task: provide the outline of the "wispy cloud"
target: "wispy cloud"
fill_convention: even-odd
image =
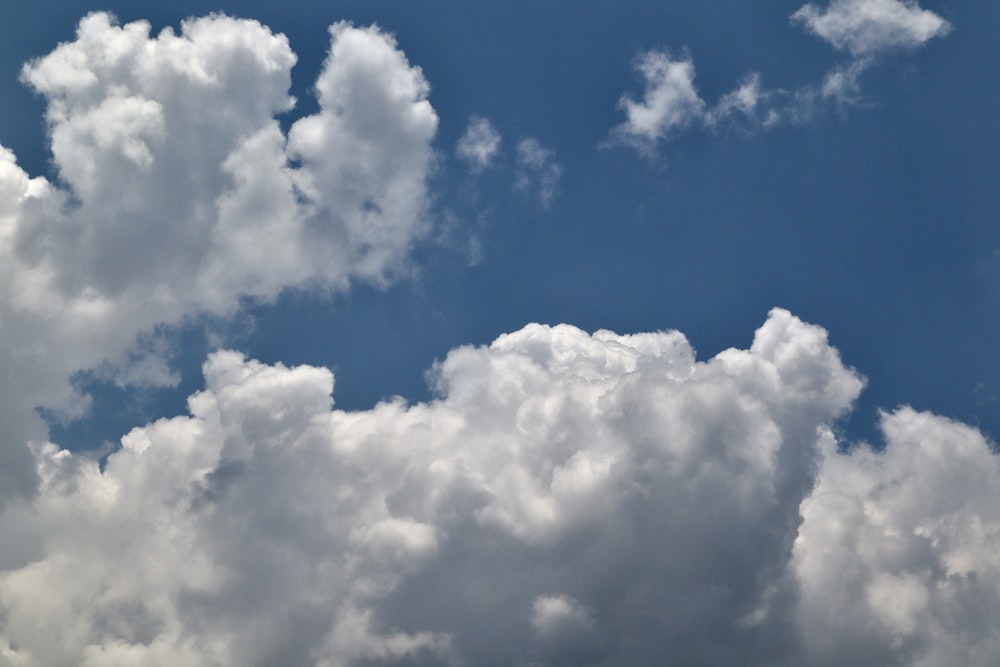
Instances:
[[[554,151],[544,147],[534,138],[525,138],[518,142],[517,146],[515,180],[515,189],[524,193],[536,193],[543,207],[550,206],[558,192],[560,182],[562,175],[562,167],[556,159]]]
[[[824,10],[810,3],[792,15],[791,22],[802,26],[831,44],[834,48],[851,54],[851,60],[832,69],[819,84],[808,84],[794,90],[764,88],[761,73],[751,72],[737,88],[725,94],[712,106],[702,99],[695,85],[695,66],[690,55],[678,60],[665,51],[648,51],[638,58],[636,68],[642,79],[644,91],[639,101],[625,93],[617,105],[625,112],[626,120],[611,130],[608,140],[602,146],[628,146],[647,156],[654,156],[660,145],[679,133],[694,126],[716,129],[738,118],[758,127],[769,127],[786,122],[802,122],[811,118],[815,110],[824,102],[833,102],[842,108],[862,100],[860,77],[885,53],[918,48],[934,37],[945,35],[951,30],[950,24],[939,16],[907,0],[834,0]]]
[[[471,170],[475,173],[481,172],[490,166],[500,150],[501,136],[489,119],[479,116],[474,116],[469,119],[468,126],[456,145],[456,154],[468,163]]]

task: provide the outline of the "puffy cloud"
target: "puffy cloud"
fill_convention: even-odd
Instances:
[[[434,370],[440,398],[425,404],[384,403],[362,413],[331,410],[332,373],[322,368],[261,365],[234,352],[216,352],[205,364],[206,389],[189,399],[190,414],[132,430],[104,465],[46,444],[35,451],[42,488],[37,500],[7,509],[0,530],[11,537],[0,551],[0,595],[6,614],[0,638],[9,665],[136,664],[659,664],[671,659],[687,664],[765,664],[784,653],[794,581],[786,572],[799,521],[798,506],[808,492],[821,443],[831,439],[830,424],[847,409],[863,384],[827,343],[824,331],[775,310],[747,350],[729,350],[700,363],[677,331],[628,336],[533,324],[486,347],[454,349]]]
[[[308,285],[340,290],[356,279],[382,283],[406,268],[407,250],[426,230],[427,184],[437,118],[427,99],[428,85],[419,68],[410,65],[391,36],[374,27],[356,28],[341,22],[331,28],[331,50],[316,83],[321,110],[294,122],[286,138],[275,118],[295,104],[288,92],[295,57],[286,39],[256,22],[217,15],[184,21],[178,34],[169,28],[152,37],[146,21],[119,26],[109,14],[95,13],[81,20],[75,39],[23,67],[22,79],[44,98],[57,183],[27,176],[8,150],[0,148],[0,382],[8,416],[0,458],[23,457],[24,442],[45,437],[33,408],[43,405],[74,416],[86,403],[66,381],[75,370],[100,367],[120,382],[169,383],[176,380],[152,345],[138,345],[136,335],[204,313],[227,315],[237,309],[241,298],[272,299],[285,288]],[[22,461],[15,476],[29,478]]]
[[[840,50],[845,50],[857,57],[868,56],[899,49],[911,49],[919,47],[934,37],[946,34],[951,28],[949,23],[933,12],[920,8],[915,0],[832,0],[824,10],[811,3],[804,6],[792,15],[791,20],[799,24]]]
[[[474,116],[470,118],[466,129],[456,146],[456,154],[468,163],[473,172],[477,173],[489,167],[499,151],[501,140],[501,135],[487,118]]]
[[[620,98],[618,105],[626,113],[626,121],[612,130],[609,140],[612,144],[628,145],[647,153],[651,152],[659,141],[701,119],[705,106],[694,85],[695,70],[692,59],[675,60],[667,52],[649,51],[639,56],[635,66],[642,78],[645,89],[642,100],[636,100],[626,94]]]
[[[974,429],[937,416],[904,408],[881,416],[886,445],[880,452],[863,445],[844,455],[828,450],[815,492],[802,504],[803,525],[795,546],[795,568],[801,584],[801,623],[807,628],[813,665],[865,664],[896,665],[993,665],[1000,659],[1000,633],[992,622],[1000,612],[1000,465],[995,446]]]
[[[906,407],[883,416],[884,451],[861,445],[842,454],[833,430],[864,384],[856,372],[844,366],[823,330],[775,309],[746,350],[730,349],[701,362],[679,332],[628,335],[535,325],[499,337],[490,346],[456,348],[433,371],[438,399],[410,406],[398,399],[358,413],[332,409],[333,375],[323,367],[266,365],[229,351],[213,353],[204,365],[206,388],[189,398],[189,414],[133,429],[104,464],[46,443],[32,455],[42,486],[37,497],[10,505],[0,517],[0,601],[4,610],[0,652],[2,665],[371,665],[375,664],[702,665],[993,665],[1000,656],[1000,634],[990,622],[1000,610],[1000,464],[994,446],[974,429]]]
[[[30,176],[0,147],[0,422],[4,424],[0,460],[0,666],[499,664],[995,665],[1000,657],[1000,637],[989,621],[1000,613],[1000,472],[995,447],[972,428],[905,408],[882,417],[886,449],[839,452],[834,429],[863,386],[819,329],[775,309],[746,350],[728,350],[701,362],[679,332],[623,335],[533,324],[479,348],[458,348],[433,369],[438,399],[410,406],[397,399],[357,413],[332,409],[333,376],[327,369],[260,364],[235,352],[216,352],[204,363],[205,389],[189,398],[189,414],[135,428],[103,463],[47,442],[35,405],[79,413],[86,401],[65,380],[76,370],[107,363],[117,381],[148,384],[173,380],[150,329],[200,313],[231,314],[242,297],[268,299],[291,286],[389,280],[423,232],[435,118],[424,77],[384,31],[338,23],[331,28],[331,51],[317,82],[321,110],[282,131],[274,118],[290,109],[289,72],[295,58],[285,39],[257,23],[213,15],[151,37],[145,22],[118,26],[104,13],[82,20],[76,38],[24,68],[23,79],[45,98],[57,182]],[[763,113],[771,96],[753,76],[708,111],[693,87],[693,69],[660,53],[677,87],[633,102],[641,130],[625,143],[647,148],[689,122]],[[518,187],[550,202],[562,172],[551,151],[529,138],[518,145]],[[686,81],[694,96],[690,112],[667,112]]]
[[[535,138],[527,138],[520,141],[517,146],[515,173],[515,189],[525,193],[536,192],[543,207],[550,206],[558,191],[562,173],[562,167],[556,160],[554,151],[543,147]]]

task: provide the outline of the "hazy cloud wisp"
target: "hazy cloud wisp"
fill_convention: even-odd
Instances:
[[[516,152],[515,179],[514,189],[527,194],[532,193],[537,194],[540,204],[546,208],[550,206],[558,192],[560,182],[562,175],[562,167],[556,159],[554,150],[543,147],[536,138],[525,138],[518,142]]]
[[[951,30],[950,24],[932,11],[921,9],[913,0],[832,0],[824,10],[813,4],[805,5],[791,16],[791,22],[818,36],[838,50],[850,52],[852,59],[833,68],[818,85],[806,85],[794,90],[763,88],[761,74],[752,71],[736,89],[724,95],[711,107],[700,96],[694,83],[695,69],[692,57],[675,58],[665,51],[649,51],[639,56],[635,66],[642,79],[644,92],[638,100],[625,93],[617,105],[625,112],[626,120],[612,130],[604,146],[628,146],[649,157],[654,156],[660,145],[679,133],[695,125],[716,129],[731,121],[743,119],[758,127],[769,127],[784,122],[800,122],[809,118],[820,102],[831,101],[842,108],[862,100],[860,78],[880,56],[894,51],[918,49],[932,38],[945,35]]]
[[[489,167],[500,150],[501,136],[489,119],[479,116],[474,116],[469,119],[467,127],[456,146],[456,154],[468,163],[470,168],[474,173],[478,173]]]

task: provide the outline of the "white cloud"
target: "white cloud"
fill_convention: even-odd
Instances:
[[[1000,656],[1000,634],[990,622],[1000,611],[1000,460],[976,430],[906,407],[883,417],[884,453],[861,447],[840,455],[833,429],[859,393],[864,381],[842,363],[823,330],[775,309],[746,350],[729,349],[702,363],[679,332],[630,335],[535,325],[501,336],[488,347],[454,349],[434,370],[437,400],[410,406],[397,399],[357,413],[332,409],[333,376],[327,369],[261,364],[235,352],[215,352],[204,365],[206,388],[189,399],[190,414],[135,428],[101,470],[96,461],[49,444],[36,446],[32,457],[42,484],[36,499],[9,505],[0,517],[0,597],[4,610],[0,655],[2,665],[495,664],[915,665],[993,665]]]
[[[366,412],[331,411],[332,374],[323,368],[266,366],[233,352],[217,352],[205,364],[206,389],[189,400],[191,416],[159,421],[129,432],[102,472],[94,462],[47,445],[35,452],[43,487],[37,501],[6,510],[0,530],[13,537],[0,550],[0,596],[6,609],[0,644],[8,646],[8,664],[221,664],[392,664],[404,659],[430,664],[637,664],[769,664],[790,639],[794,580],[786,572],[798,526],[798,506],[809,492],[820,445],[832,439],[829,426],[848,408],[863,384],[827,343],[824,331],[775,310],[747,350],[728,350],[706,362],[696,362],[688,342],[676,331],[628,336],[536,325],[500,337],[489,347],[455,349],[435,370],[440,399],[424,404],[383,403]],[[757,614],[752,632],[742,619]]]
[[[707,126],[716,126],[738,113],[751,118],[755,118],[761,106],[771,94],[764,90],[761,85],[761,76],[757,73],[751,73],[743,81],[738,88],[722,96],[717,104],[706,113],[704,120]]]
[[[695,70],[692,59],[675,60],[667,52],[649,51],[639,56],[635,66],[642,78],[645,89],[641,100],[636,100],[627,95],[621,96],[618,105],[626,113],[626,121],[612,130],[609,140],[611,144],[629,145],[645,153],[651,153],[658,142],[700,120],[704,112],[705,106],[694,85]]]
[[[274,118],[291,108],[288,72],[296,59],[285,39],[255,22],[212,16],[150,38],[148,23],[117,26],[106,13],[83,20],[75,39],[27,66],[22,77],[45,99],[57,182],[28,176],[0,146],[0,517],[0,666],[499,664],[996,665],[1000,657],[1000,525],[1000,467],[994,445],[972,428],[905,408],[883,416],[884,453],[861,447],[840,455],[834,431],[864,382],[842,363],[823,330],[775,309],[746,350],[730,349],[703,363],[677,331],[629,336],[531,324],[484,347],[455,349],[434,370],[437,400],[410,406],[399,400],[354,413],[332,409],[333,376],[327,369],[260,364],[236,352],[216,352],[204,364],[205,390],[189,397],[189,414],[134,428],[105,464],[48,443],[35,405],[79,413],[87,402],[66,380],[78,368],[106,367],[119,383],[174,382],[152,328],[201,313],[232,314],[242,296],[268,300],[290,286],[345,287],[354,280],[384,281],[405,268],[407,249],[425,232],[426,184],[437,121],[423,76],[385,32],[338,23],[331,28],[331,51],[317,82],[321,110],[282,131]],[[694,89],[692,62],[651,53],[644,100],[622,99],[628,117],[619,140],[646,150],[691,122],[715,124],[735,114],[767,119],[777,107],[753,75],[709,110]],[[527,138],[517,148],[517,187],[550,203],[562,173],[552,151]],[[850,67],[819,93],[838,98],[852,92]],[[856,65],[887,46],[854,48]],[[845,10],[837,2],[816,21]]]
[[[437,117],[427,100],[428,86],[419,68],[410,65],[389,34],[340,22],[331,28],[331,52],[317,80],[320,112],[297,120],[285,138],[275,118],[295,104],[288,92],[295,57],[286,39],[258,23],[217,15],[183,22],[179,35],[168,28],[154,37],[145,21],[118,26],[110,15],[97,12],[81,20],[75,39],[23,67],[23,80],[44,98],[57,183],[27,176],[7,149],[0,149],[0,318],[4,345],[0,357],[0,387],[8,414],[0,457],[21,457],[27,439],[44,439],[44,429],[32,411],[39,404],[77,415],[86,403],[66,382],[75,370],[103,366],[120,381],[169,382],[176,380],[156,354],[137,354],[136,335],[202,313],[231,315],[241,298],[272,299],[285,288],[307,285],[339,290],[355,280],[383,282],[406,269],[407,250],[426,230],[427,184]],[[13,475],[30,479],[21,462]]]
[[[639,56],[636,68],[643,78],[644,92],[640,101],[624,93],[617,104],[625,112],[626,120],[612,130],[604,146],[628,145],[647,156],[653,156],[661,143],[696,124],[714,129],[741,118],[758,127],[770,127],[786,122],[799,123],[810,119],[821,102],[831,101],[840,107],[859,103],[862,98],[860,78],[874,63],[877,56],[895,50],[918,48],[932,38],[946,34],[952,29],[948,22],[910,0],[833,0],[823,11],[813,4],[805,5],[791,16],[792,23],[800,24],[838,49],[850,52],[853,60],[836,67],[827,74],[820,85],[810,84],[791,90],[762,88],[760,73],[750,72],[736,89],[724,95],[710,108],[700,96],[694,83],[695,70],[692,58],[676,59],[664,51],[649,51]]]
[[[499,151],[501,140],[501,135],[487,118],[474,116],[469,119],[467,127],[456,147],[456,154],[468,163],[473,173],[478,173],[489,167]]]
[[[792,21],[799,24],[840,50],[845,50],[857,57],[869,56],[898,49],[913,49],[921,46],[934,37],[946,34],[951,28],[949,23],[933,12],[920,8],[915,0],[832,0],[826,8],[822,9],[811,3],[804,6],[791,16]]]
[[[550,206],[558,191],[562,173],[562,166],[556,161],[554,151],[544,147],[534,138],[521,139],[517,145],[515,180],[515,189],[525,193],[536,192],[543,207]]]
[[[791,16],[791,21],[804,27],[829,43],[838,50],[847,51],[852,55],[852,61],[837,66],[825,76],[817,94],[823,99],[832,100],[840,107],[859,103],[862,98],[860,78],[871,67],[878,56],[888,52],[917,49],[934,37],[946,35],[951,29],[951,24],[929,10],[921,9],[914,0],[832,0],[825,10],[821,10],[814,4],[805,5]]]
[[[803,522],[795,547],[795,567],[802,591],[801,622],[807,629],[814,664],[993,665],[1000,659],[1000,633],[990,620],[1000,615],[1000,463],[994,446],[974,429],[936,416],[906,408],[881,416],[886,448],[878,452],[862,446],[845,455],[827,451],[816,489],[802,506]]]
[[[645,90],[642,102],[623,94],[618,106],[626,112],[626,121],[612,130],[605,146],[627,145],[648,156],[653,156],[660,144],[694,125],[710,129],[717,129],[735,121],[739,118],[756,126],[771,126],[786,116],[782,106],[786,93],[763,88],[760,74],[756,72],[749,73],[737,88],[721,96],[715,105],[709,106],[700,96],[694,83],[695,71],[693,59],[675,60],[666,52],[651,51],[644,54],[638,59],[637,68],[644,78]]]
[[[841,105],[858,103],[862,96],[860,84],[860,78],[869,67],[871,62],[864,60],[856,60],[845,66],[838,67],[827,74],[820,89],[821,96],[825,99],[831,99]]]

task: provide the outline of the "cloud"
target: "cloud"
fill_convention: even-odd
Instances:
[[[748,73],[737,88],[725,94],[711,108],[700,96],[694,83],[695,69],[691,56],[678,60],[665,51],[648,51],[639,56],[635,67],[643,79],[644,91],[641,101],[624,93],[617,106],[625,112],[626,120],[612,130],[603,147],[628,146],[649,157],[654,155],[662,143],[694,126],[716,129],[734,121],[744,120],[757,127],[771,127],[785,122],[800,123],[810,119],[822,102],[830,101],[841,107],[858,103],[862,99],[860,77],[875,63],[876,57],[892,51],[916,49],[934,37],[946,35],[952,28],[946,20],[908,0],[833,0],[824,11],[813,4],[805,5],[791,16],[792,24],[800,24],[839,50],[851,52],[852,60],[831,70],[819,85],[809,84],[793,89],[765,89],[759,72]]]
[[[515,179],[515,189],[524,193],[536,192],[542,206],[548,208],[557,194],[562,174],[562,166],[555,160],[555,154],[552,150],[545,148],[534,138],[521,139],[517,145]]]
[[[858,103],[862,96],[860,81],[861,76],[866,72],[871,63],[866,60],[855,60],[847,65],[837,67],[827,74],[820,88],[819,94],[824,99],[831,99],[841,105]]]
[[[636,71],[641,75],[644,86],[644,93],[641,100],[636,100],[625,94],[620,99],[617,106],[626,113],[626,121],[612,130],[609,140],[610,145],[627,145],[649,154],[660,141],[701,119],[704,113],[705,105],[694,85],[695,70],[692,59],[676,60],[666,52],[650,51],[640,55],[635,64]]]
[[[427,182],[437,121],[421,70],[409,64],[391,36],[375,27],[331,26],[331,51],[316,82],[320,111],[294,121],[286,138],[276,119],[295,104],[288,92],[295,57],[286,39],[254,21],[215,15],[183,22],[179,34],[168,28],[153,37],[146,21],[119,26],[109,14],[95,13],[81,20],[75,39],[23,67],[22,79],[44,99],[56,181],[28,177],[9,150],[0,148],[0,319],[3,323],[0,382],[8,418],[0,457],[22,457],[25,441],[44,439],[44,429],[32,411],[39,405],[77,416],[87,403],[66,381],[75,370],[102,367],[120,382],[167,383],[177,381],[164,363],[137,348],[136,335],[201,314],[230,315],[244,298],[271,300],[286,288],[302,286],[341,290],[357,279],[381,284],[406,270],[407,250],[426,233]],[[12,476],[30,479],[22,459]]]
[[[995,665],[1000,659],[1000,634],[990,621],[1000,615],[1000,470],[995,445],[968,426],[904,407],[882,416],[885,451],[837,442],[837,427],[865,384],[828,342],[826,332],[776,308],[745,349],[730,349],[702,362],[678,331],[628,335],[533,324],[482,347],[458,347],[432,370],[436,399],[410,406],[399,398],[356,413],[333,408],[334,375],[323,367],[266,365],[233,351],[217,351],[204,362],[205,389],[189,397],[188,414],[136,427],[104,461],[48,442],[36,405],[79,415],[87,401],[67,380],[75,370],[98,367],[122,384],[174,383],[156,327],[204,314],[230,315],[244,298],[267,300],[292,287],[343,289],[359,279],[381,284],[406,270],[408,249],[426,233],[427,185],[437,121],[423,74],[378,27],[331,26],[331,51],[316,82],[320,110],[281,129],[276,119],[295,103],[287,94],[295,56],[284,37],[255,22],[215,15],[152,36],[144,21],[120,26],[106,13],[84,18],[74,39],[24,67],[23,80],[45,99],[56,179],[32,177],[0,146],[0,474],[0,666],[500,664]],[[648,150],[692,123],[714,126],[739,114],[767,124],[783,98],[752,74],[711,108],[697,95],[692,62],[652,53],[643,100],[627,99],[623,143]],[[562,173],[552,151],[527,138],[517,145],[517,187],[550,204]],[[858,82],[849,65],[819,93],[838,98]],[[861,68],[870,56],[845,45]]]
[[[801,622],[807,629],[813,664],[992,665],[1000,658],[1000,633],[990,620],[1000,613],[1000,464],[995,447],[973,428],[930,414],[903,408],[882,415],[881,427],[887,443],[883,452],[861,446],[844,455],[828,449],[815,492],[802,505],[803,525],[795,544],[795,568],[802,587]]]
[[[934,37],[947,34],[951,29],[950,24],[938,15],[928,10],[921,9],[915,0],[832,0],[824,10],[811,3],[804,6],[792,15],[791,20],[828,42],[836,49],[848,51],[855,57],[865,57],[896,50],[918,48]]]
[[[489,167],[499,151],[501,140],[501,135],[487,118],[476,116],[471,116],[466,129],[456,146],[456,154],[468,163],[470,168],[475,174]]]
[[[706,126],[715,127],[730,119],[738,113],[745,117],[756,118],[760,109],[774,93],[762,89],[760,74],[755,72],[747,76],[738,88],[722,96],[716,105],[706,112],[704,119]],[[773,122],[774,118],[772,111],[761,120],[766,124]]]
[[[824,11],[813,4],[805,5],[791,16],[792,23],[799,24],[829,43],[837,50],[850,52],[852,59],[849,63],[839,65],[826,75],[819,91],[821,98],[832,100],[841,106],[858,103],[861,98],[860,78],[874,63],[878,56],[895,51],[917,49],[934,37],[946,35],[951,29],[951,25],[941,17],[928,10],[921,9],[914,0],[832,0]]]
[[[777,308],[746,350],[730,349],[701,362],[680,332],[623,335],[533,324],[482,347],[458,347],[433,369],[436,400],[411,406],[399,399],[352,413],[332,408],[333,374],[325,368],[261,364],[233,351],[216,352],[204,364],[205,389],[189,398],[189,414],[134,428],[102,467],[90,457],[39,443],[31,455],[42,484],[36,498],[8,506],[0,517],[1,665],[161,665],[370,664],[703,665],[993,665],[1000,656],[1000,634],[989,621],[1000,612],[1000,464],[994,446],[972,428],[907,408],[883,415],[884,452],[861,445],[841,454],[835,428],[863,387],[863,378],[844,365],[823,331]]]
[[[621,97],[618,106],[626,112],[626,121],[613,129],[603,147],[628,146],[649,157],[653,156],[661,144],[694,126],[716,131],[738,121],[748,122],[753,126],[771,126],[790,118],[792,106],[799,106],[786,91],[765,89],[759,72],[750,72],[735,89],[722,95],[714,105],[709,106],[697,91],[693,59],[676,60],[666,51],[650,51],[639,57],[636,68],[642,76],[645,90],[640,102],[626,94]]]
[[[359,413],[331,410],[332,374],[323,368],[268,366],[229,351],[213,354],[204,365],[206,388],[189,399],[190,414],[133,429],[101,470],[96,462],[46,444],[35,449],[42,488],[35,502],[7,509],[0,530],[11,537],[0,550],[0,594],[6,613],[0,640],[8,664],[224,664],[664,664],[770,664],[793,646],[794,579],[788,574],[801,503],[810,491],[821,446],[832,440],[831,425],[851,404],[863,383],[827,343],[825,332],[776,309],[746,350],[730,349],[702,363],[677,331],[623,336],[605,330],[589,335],[572,327],[531,325],[480,348],[459,347],[434,369],[439,399],[410,406],[396,400]]]

